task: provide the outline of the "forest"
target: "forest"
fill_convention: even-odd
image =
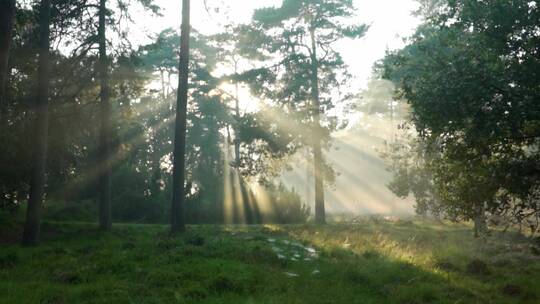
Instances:
[[[529,0],[177,0],[0,0],[0,303],[540,303],[540,2]]]

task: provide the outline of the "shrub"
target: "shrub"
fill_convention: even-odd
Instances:
[[[310,209],[308,205],[303,204],[300,195],[293,189],[289,190],[281,183],[277,186],[272,185],[268,187],[270,210],[268,214],[264,214],[265,221],[276,223],[288,224],[289,223],[301,223],[306,222],[310,215]]]

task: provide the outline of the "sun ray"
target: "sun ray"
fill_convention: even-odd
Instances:
[[[147,141],[148,139],[147,134],[142,133],[132,137],[122,142],[116,151],[110,155],[107,160],[112,168],[125,160],[129,155],[129,149],[148,145]],[[87,186],[97,180],[104,171],[106,167],[103,163],[98,163],[86,171],[81,173],[82,178],[65,185],[62,192],[67,193],[71,193],[78,190],[78,188]],[[154,130],[160,130],[172,124],[173,120],[171,119],[174,113],[170,113],[168,117],[148,127]]]

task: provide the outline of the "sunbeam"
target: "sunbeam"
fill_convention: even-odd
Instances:
[[[129,152],[133,149],[136,149],[142,147],[148,147],[148,133],[142,133],[125,139],[119,147],[109,156],[108,161],[112,168],[121,163],[129,156]],[[81,172],[81,177],[65,184],[63,188],[59,191],[69,195],[71,193],[75,192],[96,181],[103,172],[104,168],[103,164],[94,164],[91,168]],[[173,116],[174,114],[171,110],[167,117],[160,121],[156,121],[153,125],[149,125],[148,128],[151,132],[156,132],[164,128],[169,128],[173,122]]]
[[[327,208],[329,213],[371,214],[375,213],[394,214],[411,214],[413,210],[413,201],[409,199],[404,200],[396,198],[394,194],[390,192],[386,186],[391,179],[391,175],[386,169],[384,161],[379,156],[380,150],[384,149],[384,139],[353,128],[336,133],[332,142],[332,146],[325,154],[326,159],[334,168],[337,174],[335,183],[326,187],[325,192]],[[314,203],[309,200],[311,184],[307,183],[306,171],[312,173],[312,164],[308,161],[297,162],[292,171],[282,173],[282,179],[286,184],[299,189],[305,189],[307,184],[307,190],[300,193],[304,200],[310,204]],[[388,136],[390,128],[386,128],[379,132],[383,136]],[[383,123],[381,119],[376,119],[382,126],[388,126],[388,123]],[[294,156],[298,159],[306,158],[301,154]]]

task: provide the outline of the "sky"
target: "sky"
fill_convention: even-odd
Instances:
[[[403,39],[411,35],[420,21],[410,13],[418,6],[414,0],[353,0],[357,11],[357,22],[370,24],[370,28],[365,37],[359,40],[348,40],[340,41],[337,48],[350,68],[350,72],[354,77],[351,88],[360,90],[365,87],[371,74],[373,64],[384,56],[386,49],[398,49],[404,45]],[[224,25],[231,22],[240,23],[248,23],[255,9],[263,7],[280,6],[281,0],[206,0],[207,6],[205,7],[204,0],[194,0],[192,4],[191,21],[193,28],[204,34],[211,34],[220,32]],[[156,4],[162,7],[162,17],[156,17],[151,20],[147,17],[140,17],[141,21],[135,20],[137,26],[146,36],[157,33],[166,28],[179,28],[181,21],[181,1],[163,0],[156,0]]]

